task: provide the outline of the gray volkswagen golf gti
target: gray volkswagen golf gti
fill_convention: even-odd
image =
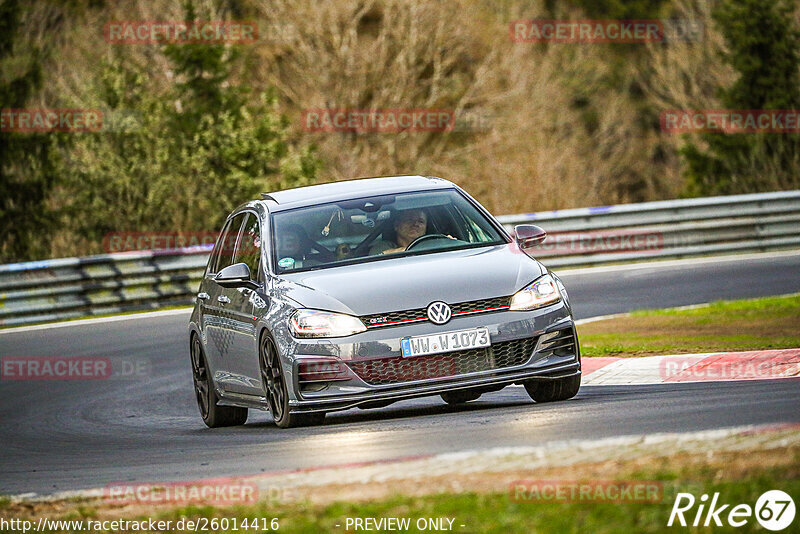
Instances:
[[[244,424],[250,408],[270,411],[278,427],[320,423],[329,411],[385,406],[403,399],[439,394],[449,404],[467,402],[511,384],[522,384],[535,402],[565,400],[577,395],[581,374],[579,347],[567,293],[560,279],[523,251],[546,238],[543,229],[528,225],[516,226],[513,239],[483,207],[454,183],[435,177],[405,176],[345,181],[271,193],[237,208],[228,218],[208,262],[189,325],[194,388],[202,418],[209,428]]]

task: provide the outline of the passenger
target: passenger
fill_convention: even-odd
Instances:
[[[261,253],[258,221],[254,220],[250,227],[246,229],[240,245],[240,250],[237,262],[243,262],[248,265],[252,275],[257,275],[260,263]]]
[[[394,223],[391,228],[383,232],[383,239],[379,240],[370,248],[370,255],[387,254],[405,251],[407,246],[420,237],[427,233],[427,216],[424,210],[420,209],[408,209],[397,213],[394,218]]]

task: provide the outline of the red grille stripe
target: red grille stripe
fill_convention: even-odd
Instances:
[[[459,316],[501,310],[506,310],[511,307],[507,305],[503,306],[458,312],[453,313],[452,316]],[[423,318],[410,319],[388,322],[378,323],[367,325],[367,328],[381,327],[412,322],[426,321],[427,317],[421,317]]]
[[[508,306],[503,306],[473,310],[458,312],[453,313],[452,315],[455,316],[467,315],[472,314],[485,312],[499,310],[505,310],[511,307],[507,305]]]

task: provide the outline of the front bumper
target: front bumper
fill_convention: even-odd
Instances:
[[[390,402],[434,395],[456,390],[485,388],[489,390],[533,379],[548,380],[573,376],[581,374],[579,360],[575,362],[543,371],[531,371],[519,372],[490,377],[472,378],[462,377],[457,380],[426,385],[398,391],[372,392],[349,396],[341,396],[329,399],[301,400],[292,400],[288,403],[293,411],[306,413],[344,410],[362,405],[385,401]]]
[[[496,390],[508,385],[534,379],[548,380],[580,374],[580,355],[572,318],[566,305],[562,302],[539,310],[520,312],[505,311],[474,316],[455,318],[445,325],[439,326],[428,323],[377,329],[339,340],[295,340],[293,355],[287,363],[292,375],[289,382],[293,385],[289,402],[291,409],[298,412],[313,412],[343,410],[366,404],[390,403],[399,400],[440,394],[445,392],[466,389]],[[420,379],[414,377],[393,383],[370,383],[348,366],[349,380],[328,382],[320,391],[305,390],[299,379],[298,364],[320,358],[331,358],[348,365],[377,359],[398,360],[401,356],[400,340],[405,337],[484,327],[489,329],[492,345],[519,340],[535,340],[533,352],[518,364],[452,375]],[[571,331],[574,338],[574,349],[569,351],[547,352],[545,341],[559,332]]]

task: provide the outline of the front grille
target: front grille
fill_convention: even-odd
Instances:
[[[492,344],[491,347],[408,358],[399,357],[360,361],[347,362],[349,366],[362,380],[372,385],[382,385],[453,376],[495,369],[501,369],[521,365],[528,361],[536,345],[536,337]]]
[[[368,328],[372,328],[386,326],[390,326],[396,323],[418,320],[423,320],[427,319],[426,311],[425,307],[420,309],[416,309],[364,316],[360,318]]]
[[[510,304],[510,297],[498,297],[496,298],[491,298],[459,303],[451,305],[451,309],[454,315],[460,315],[487,310],[493,310],[495,308],[508,308]]]
[[[362,316],[361,319],[368,328],[375,328],[391,326],[396,326],[407,323],[427,320],[427,308],[419,308],[414,309]],[[510,297],[506,296],[463,302],[450,305],[453,316],[466,315],[496,311],[501,311],[508,308],[510,304]]]

